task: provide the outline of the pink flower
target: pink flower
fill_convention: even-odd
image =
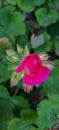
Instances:
[[[26,86],[26,91],[28,86],[33,86],[38,85],[44,82],[48,77],[50,73],[50,69],[48,67],[44,66],[42,61],[39,55],[37,54],[30,54],[28,55],[23,57],[22,61],[21,62],[15,70],[16,74],[17,73],[24,71],[24,75],[22,79],[23,84],[27,85]]]

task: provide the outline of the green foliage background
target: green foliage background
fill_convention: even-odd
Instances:
[[[59,29],[58,31],[59,25],[59,0],[11,0],[0,0],[0,130],[47,130],[55,124],[57,119],[59,118]],[[38,91],[34,89],[34,90],[27,94],[21,88],[22,84],[21,80],[20,83],[15,87],[10,88],[10,79],[12,72],[12,68],[10,71],[8,68],[8,63],[6,59],[6,50],[9,49],[13,49],[17,52],[16,48],[17,44],[25,48],[25,45],[27,45],[30,51],[35,53],[46,52],[46,53],[51,52],[55,53],[55,55],[50,55],[50,60],[54,62],[55,66],[53,71],[52,69],[50,76],[43,84],[39,86]],[[39,38],[36,42],[40,45],[36,48],[32,48],[31,40],[31,36],[32,30],[36,30],[36,35],[37,37],[41,34],[43,37],[44,44],[42,46],[42,39]],[[14,62],[10,67],[13,68],[14,66]],[[15,62],[12,58],[11,61]]]

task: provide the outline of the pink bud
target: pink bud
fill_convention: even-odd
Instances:
[[[6,52],[8,56],[12,56],[12,54],[10,50],[7,50]]]
[[[39,55],[41,60],[44,61],[42,60],[47,60],[49,58],[48,54],[44,53],[43,53]]]
[[[50,70],[53,69],[54,65],[54,63],[50,61],[46,61],[48,62],[44,62],[43,65],[50,69]]]
[[[11,79],[11,87],[17,84],[17,78],[13,77]]]

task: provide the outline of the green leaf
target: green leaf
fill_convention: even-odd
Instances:
[[[55,42],[55,51],[58,56],[59,56],[59,37],[56,37]]]
[[[15,9],[13,7],[9,6],[2,8],[1,6],[0,11],[0,26],[4,25],[6,27],[10,19],[10,16],[11,12]]]
[[[55,0],[54,1],[54,3],[52,0],[48,0],[48,4],[49,8],[55,8],[56,7],[55,2]]]
[[[28,122],[29,121],[24,121],[18,118],[14,118],[14,119],[10,121],[8,126],[8,130],[30,130],[30,126]]]
[[[59,60],[56,59],[55,61],[54,59],[55,67],[59,69]]]
[[[2,6],[2,0],[0,0],[0,6]]]
[[[40,130],[40,129],[33,126],[32,126],[30,130]]]
[[[17,0],[7,0],[7,2],[13,5],[16,5],[17,4]]]
[[[53,94],[59,94],[59,85],[58,87],[59,81],[59,67],[58,69],[56,65],[53,71],[52,69],[50,76],[48,78],[42,85],[43,88],[42,89],[43,95],[46,95],[50,93]]]
[[[10,13],[8,16],[9,10],[8,8],[0,8],[0,25],[5,25],[5,27],[8,22],[9,17]]]
[[[50,35],[46,32],[45,31],[42,33],[44,40],[44,44],[40,46],[36,49],[34,49],[35,54],[36,53],[47,52],[49,52],[51,50],[52,44],[50,40],[51,39]]]
[[[52,43],[50,41],[49,43],[45,43],[45,44],[35,49],[34,50],[35,53],[40,53],[45,52],[46,53],[50,51],[51,49],[51,47]]]
[[[0,26],[0,37],[6,37],[6,34],[5,27]]]
[[[25,32],[25,25],[23,21],[24,19],[22,14],[18,11],[13,10],[16,8],[14,8],[10,6],[11,7],[7,6],[7,7],[1,8],[0,11],[0,20],[1,18],[0,23],[0,31],[1,29],[0,33],[0,37],[3,36],[13,37],[19,35],[23,35]]]
[[[25,26],[23,22],[19,22],[17,23],[15,18],[15,21],[11,20],[9,24],[8,31],[10,33],[13,35],[18,36],[19,35],[23,35],[25,32]]]
[[[3,64],[5,63],[0,63],[0,83],[1,83],[9,79],[11,75],[11,71],[8,70],[6,65]]]
[[[25,109],[27,110],[21,110],[20,115],[23,120],[27,120],[31,123],[35,123],[35,121],[37,117],[37,112],[33,110],[29,109]]]
[[[59,96],[56,95],[49,95],[49,100],[45,100],[39,103],[38,108],[37,108],[37,112],[38,112],[38,119],[37,119],[37,124],[38,124],[38,126],[39,126],[40,130],[48,129],[48,128],[52,127],[55,124],[57,119],[56,119],[55,113],[57,115],[59,113]],[[43,123],[44,122],[44,123]],[[43,124],[43,125],[42,124]]]
[[[24,35],[18,38],[18,44],[23,48],[27,45],[30,50],[30,46],[31,46],[29,41],[28,40],[28,34],[24,34]]]
[[[51,35],[51,39],[54,40],[55,40],[55,37],[58,36],[59,36],[59,30],[56,28],[59,28],[59,21],[55,23],[54,26],[51,25],[48,30],[49,34]]]
[[[27,36],[30,31],[35,29],[35,24],[34,26],[33,22],[28,22],[24,25],[26,25],[26,30]]]
[[[30,106],[29,102],[27,101],[28,100],[23,97],[21,97],[17,96],[17,97],[12,98],[12,101],[14,104],[15,105],[22,109],[29,108]]]
[[[29,12],[33,11],[35,7],[33,3],[33,0],[27,1],[29,0],[18,0],[18,4],[19,8],[23,10],[24,11]]]
[[[42,6],[45,2],[47,0],[36,0],[38,1],[34,0],[33,3],[34,1],[34,5],[38,6]]]
[[[45,42],[47,43],[48,42],[51,40],[51,36],[46,32],[44,31],[43,33]]]
[[[56,10],[52,9],[50,9],[49,13],[46,8],[39,8],[41,9],[37,9],[35,13],[36,18],[40,26],[46,27],[51,24],[54,23],[58,20],[58,12]]]
[[[9,93],[8,93],[6,88],[4,86],[0,86],[0,98],[5,98],[3,99],[8,98],[9,98]]]
[[[39,129],[33,126],[27,121],[17,118],[15,118],[11,120],[8,125],[8,130],[39,130]]]
[[[56,8],[59,3],[59,0],[54,0],[54,3],[52,0],[48,0],[48,4],[50,8]]]
[[[20,11],[16,11],[12,13],[11,17],[12,21],[15,21],[17,23],[23,21],[24,21],[24,17],[23,17],[22,13],[18,12]]]
[[[0,130],[7,130],[7,126],[9,121],[11,120],[13,116],[12,111],[11,100],[7,90],[4,86],[0,86]]]

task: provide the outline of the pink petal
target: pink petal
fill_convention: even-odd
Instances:
[[[26,92],[28,93],[28,86],[26,84],[25,91]]]
[[[20,72],[24,69],[25,59],[27,58],[24,57],[20,63],[15,70],[15,72],[19,73]]]
[[[31,85],[31,86],[38,85],[44,82],[48,77],[50,73],[50,70],[48,68],[44,67],[43,70],[43,71],[42,75],[36,76],[35,77],[29,76],[25,74],[22,80],[24,84]]]

